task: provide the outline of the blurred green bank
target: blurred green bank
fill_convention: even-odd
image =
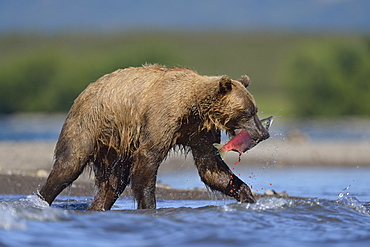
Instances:
[[[132,66],[140,66],[146,63],[158,63],[169,67],[176,66],[190,67],[204,75],[228,75],[234,79],[239,79],[241,75],[247,74],[253,79],[249,89],[255,97],[262,115],[281,115],[293,117],[309,117],[370,116],[370,39],[368,35],[355,34],[333,34],[329,35],[319,34],[259,33],[207,32],[127,32],[125,33],[71,33],[51,35],[33,33],[23,34],[11,34],[0,36],[0,115],[19,112],[64,112],[68,110],[76,97],[87,85],[100,77],[117,69]]]

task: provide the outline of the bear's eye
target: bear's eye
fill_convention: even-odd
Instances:
[[[254,116],[249,112],[247,112],[246,117],[248,119],[250,119]]]
[[[258,108],[256,107],[251,109],[248,109],[246,112],[247,119],[249,119],[256,115],[258,110]]]

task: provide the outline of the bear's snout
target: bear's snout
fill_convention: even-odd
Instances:
[[[268,128],[265,128],[262,124],[257,115],[255,115],[247,121],[242,128],[246,130],[251,136],[255,143],[256,144],[260,142],[269,138],[270,136],[269,131],[268,133]]]

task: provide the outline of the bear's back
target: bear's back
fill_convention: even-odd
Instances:
[[[191,69],[178,67],[174,68],[168,68],[157,65],[151,65],[140,67],[133,67],[117,70],[109,74],[103,76],[95,82],[90,84],[79,96],[74,103],[81,104],[87,104],[91,105],[100,104],[106,105],[110,107],[119,106],[126,106],[133,108],[143,105],[150,105],[148,101],[161,104],[165,101],[172,101],[177,103],[186,102],[189,104],[189,100],[192,100],[194,95],[201,95],[196,91],[204,91],[206,86],[209,82],[214,81],[213,77],[201,76]]]

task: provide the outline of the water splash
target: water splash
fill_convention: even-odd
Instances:
[[[49,206],[49,205],[46,201],[42,200],[39,196],[35,195],[29,195],[25,198],[22,198],[18,200],[21,202],[25,202],[23,203],[28,204],[33,207],[42,209],[44,208],[48,208]]]
[[[338,198],[336,201],[337,203],[345,206],[349,208],[353,209],[358,212],[362,214],[369,215],[370,217],[370,207],[369,203],[364,203],[359,200],[355,197],[350,195],[349,190],[350,186],[349,184],[344,190],[339,193]]]
[[[1,203],[0,206],[0,229],[6,230],[19,229],[23,230],[26,229],[26,225],[24,220],[19,219],[19,218],[15,209],[15,208],[10,205]]]
[[[231,211],[246,210],[263,211],[271,209],[278,209],[276,210],[290,208],[295,206],[296,204],[294,200],[289,198],[288,198],[266,197],[265,198],[261,198],[255,203],[235,203],[227,205],[220,206],[219,209],[220,211],[224,211],[226,212]]]
[[[344,197],[349,195],[348,189],[349,190],[351,186],[352,185],[348,185],[347,187],[340,192],[338,196],[338,200],[339,200]]]
[[[17,200],[12,200],[0,202],[0,229],[8,230],[15,229],[19,229],[23,230],[27,229],[26,221],[56,221],[69,218],[70,212],[56,208],[51,207],[44,201],[35,195],[30,195],[25,198],[21,198]]]

